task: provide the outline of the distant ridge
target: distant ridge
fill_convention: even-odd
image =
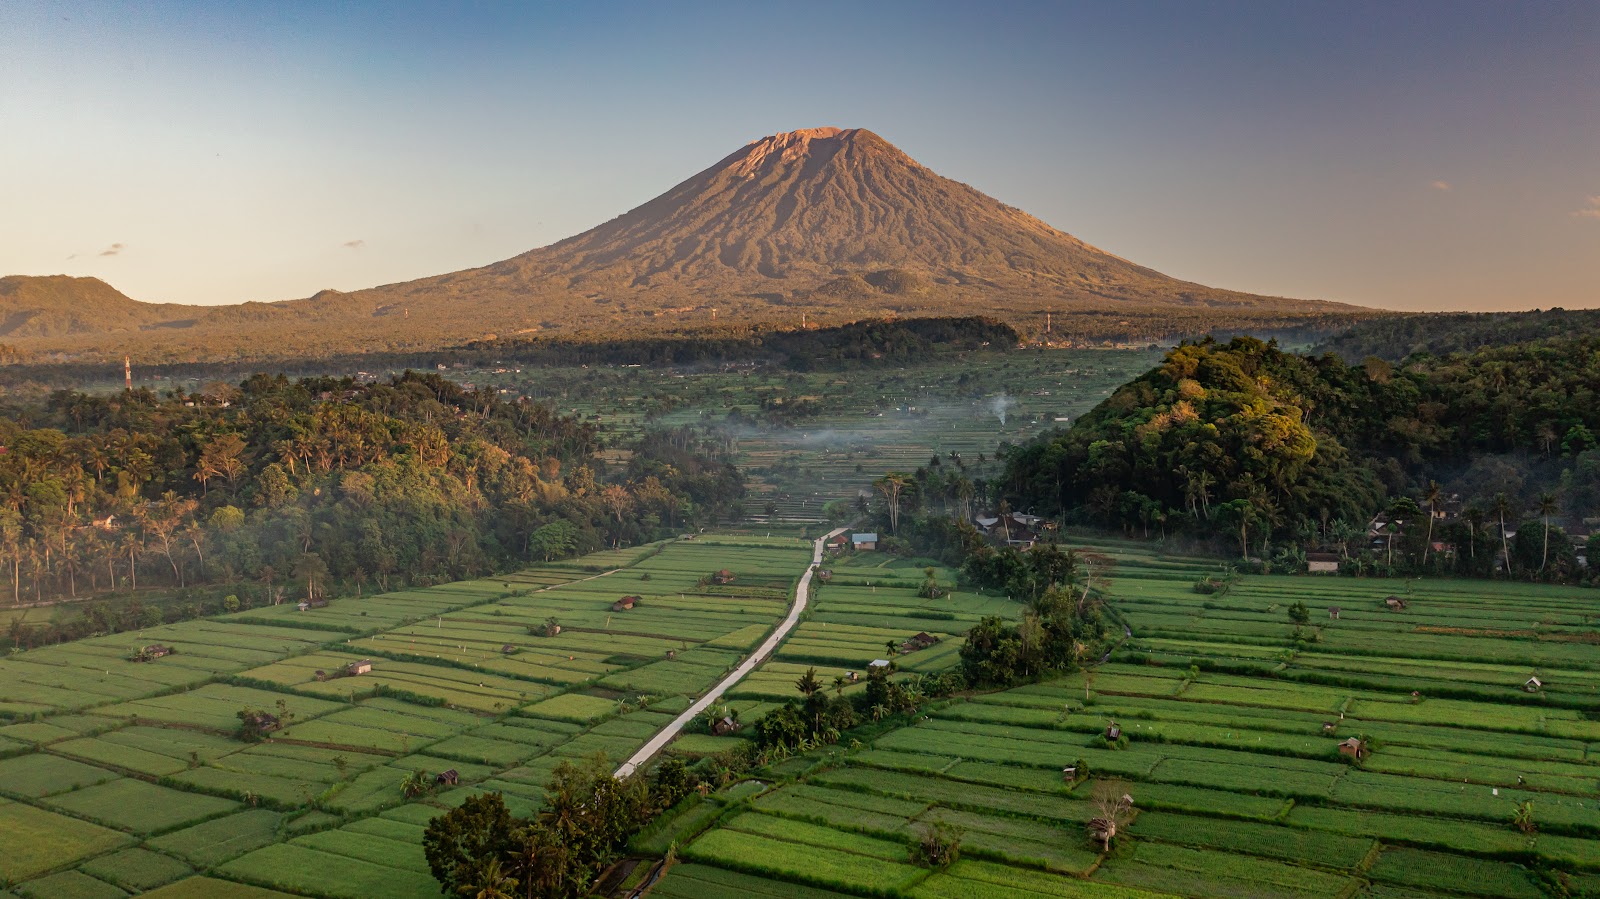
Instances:
[[[24,301],[0,325],[0,339],[93,356],[128,350],[153,358],[316,355],[360,349],[419,349],[509,336],[686,334],[715,329],[788,326],[830,324],[886,315],[995,315],[1029,331],[1051,310],[1058,333],[1092,339],[1115,336],[1171,337],[1215,328],[1245,330],[1353,320],[1373,312],[1339,304],[1257,296],[1181,281],[1096,248],[968,186],[937,175],[871,131],[829,127],[788,132],[756,140],[634,210],[574,237],[480,268],[346,293],[327,290],[307,300],[219,307],[158,306],[133,302],[95,279],[4,279]]]

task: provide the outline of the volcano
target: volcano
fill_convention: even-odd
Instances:
[[[121,306],[102,329],[78,315],[67,325],[50,309],[9,310],[21,330],[0,337],[51,339],[105,352],[159,349],[164,356],[312,355],[336,350],[433,348],[479,339],[540,334],[594,338],[702,333],[708,330],[835,324],[871,317],[988,314],[1032,330],[1050,312],[1059,332],[1093,335],[1118,327],[1127,334],[1167,337],[1220,328],[1248,330],[1340,319],[1366,311],[1333,303],[1258,296],[1182,281],[1113,255],[963,184],[934,173],[870,130],[827,127],[788,132],[756,140],[634,210],[574,237],[484,267],[348,293],[326,291],[306,300],[213,307],[138,304],[139,312]]]

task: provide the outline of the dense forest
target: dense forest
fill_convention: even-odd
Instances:
[[[1600,310],[1567,310],[1556,308],[1542,311],[1478,313],[1438,313],[1374,317],[1353,324],[1349,328],[1322,340],[1315,346],[1314,352],[1333,352],[1354,363],[1371,356],[1398,363],[1409,356],[1424,354],[1436,356],[1454,353],[1469,353],[1484,347],[1509,345],[1548,340],[1564,341],[1577,334],[1594,333],[1600,329]]]
[[[1583,527],[1584,519],[1600,514],[1600,402],[1600,336],[1484,348],[1470,353],[1413,357],[1401,368],[1374,358],[1352,367],[1333,355],[1299,356],[1250,338],[1185,344],[1171,351],[1160,366],[1124,386],[1069,429],[1005,450],[999,495],[1014,508],[1142,534],[1181,532],[1230,539],[1236,554],[1266,558],[1276,550],[1288,566],[1307,549],[1334,549],[1347,558],[1363,557],[1377,569],[1421,568],[1486,574],[1504,553],[1520,575],[1576,578],[1573,544],[1561,526]],[[1379,523],[1381,551],[1375,551],[1368,521],[1383,512],[1393,524]]]
[[[536,403],[503,401],[494,392],[469,390],[435,375],[407,373],[380,384],[256,375],[236,387],[218,382],[199,392],[157,396],[141,388],[106,397],[61,391],[42,404],[7,408],[0,417],[0,546],[7,600],[25,601],[109,591],[224,585],[243,603],[313,598],[333,589],[352,591],[475,576],[539,560],[649,539],[677,529],[737,514],[744,491],[741,477],[712,442],[687,429],[646,433],[623,464],[605,466],[597,455],[603,440],[595,427]]]

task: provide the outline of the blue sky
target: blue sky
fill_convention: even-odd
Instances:
[[[304,297],[324,287],[352,289],[486,264],[576,233],[639,205],[754,138],[821,124],[871,128],[935,171],[972,185],[1107,250],[1179,277],[1228,288],[1404,309],[1489,309],[1600,305],[1600,3],[1077,3],[93,4],[10,2],[0,11],[0,273],[98,275],[138,300],[212,303]]]

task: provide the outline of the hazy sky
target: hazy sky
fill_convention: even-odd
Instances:
[[[1600,3],[1470,2],[873,3],[289,4],[54,3],[0,2],[0,273],[97,275],[139,300],[203,303],[273,300],[392,282],[489,263],[584,230],[640,204],[761,135],[819,125],[871,128],[938,173],[967,183],[1104,249],[1179,277],[1234,289],[1406,309],[1483,309],[1600,306]]]

